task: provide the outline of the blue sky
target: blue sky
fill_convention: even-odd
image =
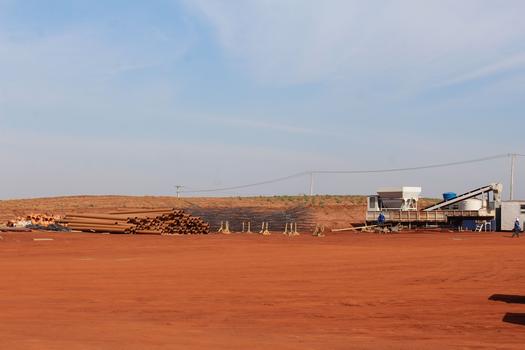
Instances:
[[[446,1],[256,0],[72,1],[0,0],[0,160],[9,170],[0,172],[0,198],[80,194],[174,194],[174,183],[197,189],[250,183],[312,169],[336,170],[402,167],[467,159],[508,152],[525,152],[524,104],[525,90],[525,1]],[[387,185],[420,185],[428,196],[451,190],[460,191],[495,180],[508,185],[508,161],[503,160],[454,168],[374,176],[321,175],[317,188],[318,193],[373,193],[376,187]],[[214,195],[295,194],[308,191],[307,177],[272,185]],[[525,158],[518,165],[518,180],[524,182]],[[525,197],[525,186],[517,184],[518,196]]]

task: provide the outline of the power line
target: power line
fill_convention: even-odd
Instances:
[[[419,170],[437,168],[447,167],[468,164],[498,159],[505,158],[510,156],[510,154],[501,154],[493,156],[462,161],[453,162],[437,164],[421,166],[414,167],[398,168],[385,169],[373,170],[363,170],[335,171],[313,171],[313,173],[322,174],[357,174],[380,173],[399,172]]]
[[[412,167],[365,170],[326,170],[306,171],[286,176],[259,182],[235,186],[207,189],[185,190],[180,191],[180,193],[197,193],[216,192],[234,190],[260,186],[279,182],[308,175],[313,176],[313,174],[359,174],[384,173],[401,172],[421,170],[427,169],[448,167],[488,161],[509,157],[513,155],[523,157],[525,157],[525,155],[517,154],[512,154],[502,154],[486,157],[454,162],[443,163],[420,166]]]
[[[217,188],[211,189],[201,189],[195,190],[179,191],[182,193],[193,193],[214,192],[232,190],[254,187],[262,185],[275,183],[283,181],[290,179],[305,176],[311,172],[302,172],[295,174],[291,175],[260,182],[243,185],[228,187]]]

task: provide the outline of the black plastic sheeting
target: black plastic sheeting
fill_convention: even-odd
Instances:
[[[36,230],[46,231],[63,232],[69,232],[72,231],[68,228],[64,226],[56,224],[51,224],[47,226],[40,225],[36,224],[29,224],[24,227],[29,229]]]

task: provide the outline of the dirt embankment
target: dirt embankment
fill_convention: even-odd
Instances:
[[[211,224],[216,225],[222,220],[228,220],[228,215],[234,215],[236,210],[243,213],[256,212],[261,213],[268,212],[268,218],[275,218],[280,212],[285,216],[297,209],[304,214],[295,218],[291,215],[290,219],[295,219],[306,228],[316,224],[325,225],[327,229],[347,227],[351,225],[358,225],[364,222],[366,209],[366,196],[349,196],[319,195],[317,196],[232,197],[220,198],[203,197],[187,198],[178,198],[170,196],[76,196],[10,200],[0,201],[0,222],[2,222],[35,213],[58,215],[64,215],[68,213],[100,213],[122,209],[167,208],[193,209],[196,213],[209,211],[213,210],[216,214],[222,208],[225,214],[217,217]],[[420,208],[436,201],[429,199],[421,199]],[[280,226],[273,229],[281,229],[286,218],[278,221]],[[259,214],[259,221],[265,214]]]
[[[42,213],[58,215],[63,215],[67,213],[99,213],[122,209],[163,208],[167,207],[189,209],[204,212],[208,209],[218,212],[223,208],[225,213],[233,213],[237,210],[241,212],[250,209],[259,213],[267,211],[270,217],[275,217],[275,213],[286,212],[299,208],[304,212],[309,212],[308,220],[329,226],[347,225],[351,223],[363,222],[366,198],[361,196],[291,196],[257,197],[200,198],[180,198],[164,196],[70,196],[68,197],[59,197],[0,201],[0,221],[4,222],[13,218],[35,213]]]

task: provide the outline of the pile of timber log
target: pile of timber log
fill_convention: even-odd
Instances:
[[[136,231],[146,231],[150,230],[155,232],[159,232],[163,234],[200,234],[209,232],[209,224],[204,222],[201,218],[187,214],[182,210],[174,210],[170,213],[164,214],[151,218],[150,217],[142,218],[138,218],[130,219],[129,222],[136,225]]]
[[[20,216],[13,220],[8,221],[6,224],[7,227],[24,227],[28,225],[34,225],[47,226],[56,224],[61,218],[61,217],[57,215],[41,214],[30,214],[25,216]]]
[[[130,234],[157,234],[161,235],[180,234],[205,234],[209,233],[209,225],[200,218],[186,213],[182,210],[174,209],[154,209],[150,210],[120,211],[106,214],[68,214],[60,221],[73,230],[87,232],[96,232]]]

